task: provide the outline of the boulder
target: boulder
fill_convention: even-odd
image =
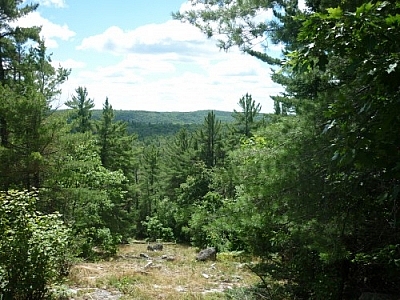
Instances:
[[[210,247],[205,249],[204,249],[200,251],[197,255],[196,260],[201,261],[211,260],[214,261],[216,260],[216,250],[214,247]]]
[[[149,245],[147,246],[147,250],[150,251],[162,251],[163,249],[163,244],[156,243],[158,244]]]

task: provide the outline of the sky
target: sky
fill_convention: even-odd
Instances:
[[[276,95],[283,91],[282,87],[272,82],[270,77],[271,71],[269,66],[255,58],[241,53],[237,48],[226,52],[219,50],[214,39],[209,39],[193,26],[172,19],[171,13],[190,8],[189,4],[181,0],[36,0],[40,5],[36,11],[19,20],[18,26],[42,26],[42,36],[55,67],[61,66],[72,70],[68,81],[62,85],[62,94],[54,105],[63,108],[62,104],[76,94],[75,90],[81,86],[87,88],[89,98],[94,99],[95,109],[101,109],[107,96],[112,107],[116,110],[177,111],[216,110],[231,111],[241,109],[238,105],[240,98],[249,93],[256,102],[261,104],[263,113],[273,112],[273,102],[269,95]],[[269,11],[257,17],[264,20],[271,16]],[[279,53],[279,46],[271,46],[270,53]]]

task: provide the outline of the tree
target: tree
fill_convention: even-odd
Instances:
[[[82,133],[87,132],[92,130],[91,117],[91,109],[94,108],[94,100],[89,98],[88,97],[88,93],[86,87],[79,87],[75,90],[77,95],[72,96],[72,99],[66,102],[65,105],[74,110],[71,117],[75,122],[74,129],[76,132],[80,132]]]
[[[260,157],[255,161],[268,171],[261,181],[242,182],[246,204],[253,199],[258,200],[264,213],[253,241],[264,240],[265,244],[263,257],[278,256],[280,260],[260,266],[260,271],[286,283],[284,287],[290,298],[327,299],[355,299],[365,290],[398,292],[398,246],[399,232],[396,220],[397,195],[399,190],[398,155],[399,141],[397,116],[399,92],[396,81],[399,76],[398,40],[399,4],[386,1],[306,1],[309,9],[301,12],[297,7],[297,1],[251,1],[212,1],[203,6],[203,1],[191,1],[192,5],[200,8],[174,16],[196,25],[210,36],[215,32],[225,34],[226,38],[219,46],[225,50],[237,44],[241,50],[269,63],[277,63],[280,68],[272,75],[275,81],[285,86],[285,93],[275,97],[276,111],[284,114],[291,110],[296,116],[273,118],[283,121],[283,129],[280,133],[285,139],[278,146],[268,149],[270,142],[267,138],[265,147],[269,155],[279,153],[269,164]],[[261,36],[285,45],[285,61],[274,60],[266,54],[252,49],[253,41]],[[257,25],[253,18],[257,10],[273,9],[276,19]],[[289,126],[292,119],[300,121],[296,129]],[[264,172],[258,169],[247,176]],[[250,167],[244,154],[244,166]],[[273,234],[265,236],[265,232]]]
[[[209,168],[215,167],[223,158],[222,145],[222,131],[221,121],[217,120],[213,111],[210,111],[204,121],[202,128],[198,132],[197,141],[197,145],[199,153],[199,157],[205,164]]]
[[[396,215],[393,211],[393,206],[396,201],[399,182],[398,162],[400,141],[396,129],[400,124],[396,112],[399,108],[399,91],[397,81],[400,72],[398,50],[399,4],[378,1],[374,3],[364,3],[353,10],[346,10],[340,7],[330,8],[324,13],[314,14],[305,21],[298,38],[305,46],[293,53],[291,62],[294,72],[308,73],[318,71],[326,78],[328,90],[318,90],[317,99],[325,105],[324,114],[326,118],[323,131],[326,138],[325,142],[331,149],[330,157],[333,165],[327,174],[329,190],[325,195],[334,195],[336,201],[330,207],[331,221],[335,218],[335,225],[343,228],[336,234],[339,238],[337,252],[325,249],[328,260],[336,262],[342,260],[347,261],[347,275],[342,278],[347,283],[350,279],[355,280],[353,284],[361,286],[361,278],[368,281],[371,289],[397,292],[397,269],[391,262],[398,256],[387,249],[396,249],[400,231],[395,223]],[[375,263],[373,257],[381,262],[379,268]],[[346,195],[341,194],[342,190],[347,191]]]
[[[55,96],[60,93],[59,87],[68,77],[69,71],[62,68],[54,69],[50,63],[50,57],[46,55],[46,49],[43,42],[39,38],[40,28],[25,28],[13,27],[10,23],[35,10],[38,5],[29,5],[21,6],[21,1],[9,1],[2,5],[0,25],[2,29],[0,36],[0,87],[1,91],[0,114],[0,136],[1,140],[0,163],[4,174],[0,184],[2,189],[6,190],[11,186],[18,188],[30,189],[34,187],[39,188],[48,170],[48,160],[52,153],[50,149],[57,133],[62,125],[52,116],[50,108]]]
[[[111,171],[103,167],[101,161],[96,143],[92,133],[77,133],[65,135],[60,141],[60,149],[53,161],[53,176],[47,180],[46,184],[50,187],[46,192],[46,204],[47,211],[52,210],[60,211],[65,221],[71,228],[75,237],[74,244],[75,254],[82,257],[93,259],[100,255],[106,256],[115,254],[118,244],[122,238],[125,240],[134,234],[132,221],[134,212],[130,210],[130,204],[127,198],[127,178],[121,170]],[[92,250],[95,245],[103,252],[97,253]],[[56,200],[52,201],[48,195],[52,195]]]
[[[251,134],[251,130],[257,126],[256,118],[261,110],[261,106],[258,102],[257,106],[252,98],[252,96],[247,93],[239,101],[238,105],[241,107],[241,111],[239,112],[235,110],[232,115],[236,121],[236,132],[242,134],[248,138]]]
[[[182,128],[166,146],[165,164],[166,180],[166,188],[165,186],[166,195],[170,197],[175,197],[175,190],[180,187],[181,184],[184,183],[189,175],[192,174],[193,164],[195,160],[194,145],[194,139],[192,134],[188,132],[187,128]]]
[[[14,1],[1,2],[0,15],[0,83],[3,85],[14,81],[21,69],[17,65],[21,62],[22,46],[27,40],[39,41],[39,33],[40,29],[36,27],[29,28],[13,27],[11,23],[28,14],[36,10],[38,6],[37,4],[28,4],[21,6],[24,2],[21,0]],[[0,131],[1,145],[5,147],[8,145],[9,130],[7,126],[7,118],[2,111],[0,114]]]
[[[103,166],[110,170],[121,170],[128,176],[132,169],[132,165],[134,164],[134,154],[133,143],[136,136],[129,136],[127,133],[127,123],[121,121],[117,122],[115,120],[114,111],[107,98],[106,99],[103,108],[101,119],[95,123],[96,133],[98,136],[98,144],[100,148],[100,155]]]

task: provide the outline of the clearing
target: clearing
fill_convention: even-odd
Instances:
[[[69,274],[68,283],[72,295],[70,299],[79,300],[86,300],[93,299],[97,300],[156,299],[196,299],[200,300],[225,299],[224,290],[252,286],[260,279],[247,268],[245,262],[249,262],[249,258],[244,257],[238,253],[218,253],[216,261],[199,262],[195,260],[197,252],[195,248],[176,244],[164,244],[163,251],[148,251],[146,243],[133,243],[121,246],[117,255],[112,259],[95,263],[80,263],[73,266]]]

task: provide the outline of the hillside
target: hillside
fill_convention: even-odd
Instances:
[[[202,110],[190,112],[163,112],[128,110],[114,110],[116,120],[120,120],[132,123],[162,124],[202,124],[205,118],[210,111],[208,110]],[[228,123],[233,121],[232,112],[222,111],[214,111],[214,113],[219,120],[224,123]],[[102,110],[93,110],[93,118],[97,119],[101,116]]]
[[[151,137],[160,136],[169,136],[174,135],[182,128],[186,128],[188,131],[193,132],[197,130],[203,123],[206,116],[212,110],[202,110],[190,112],[160,112],[136,110],[114,110],[116,121],[122,121],[127,123],[128,125],[127,129],[130,134],[137,134],[140,140]],[[232,112],[224,111],[214,111],[215,117],[224,124],[231,123],[233,122]],[[92,110],[92,117],[95,121],[101,118],[102,110]],[[260,114],[258,117],[259,121],[266,116],[265,114]],[[65,110],[60,110],[59,112],[65,112]]]
[[[123,110],[115,110],[115,120],[120,121],[128,122],[128,132],[137,134],[140,139],[157,136],[168,136],[176,134],[181,128],[185,128],[190,131],[195,131],[203,123],[205,118],[209,112],[208,110],[203,110],[191,112],[161,112],[145,111]],[[229,123],[233,121],[232,113],[225,111],[214,111],[217,119],[224,123]],[[102,110],[94,110],[92,115],[94,119],[99,119],[101,116]]]

